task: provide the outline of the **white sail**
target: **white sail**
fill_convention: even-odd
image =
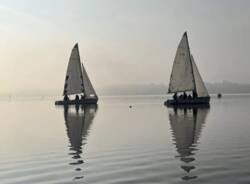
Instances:
[[[193,57],[191,54],[191,59],[193,70],[195,82],[197,96],[200,97],[205,97],[209,96],[208,92],[204,83],[199,72]]]
[[[78,44],[76,44],[72,50],[68,65],[65,81],[64,90],[63,94],[66,95],[82,93],[83,91],[83,83],[81,67],[80,55],[79,54]]]
[[[192,69],[190,54],[188,41],[187,34],[186,32],[185,32],[179,44],[174,61],[174,62],[170,79],[169,89],[168,92],[171,93],[187,91],[191,91],[195,89],[194,77]]]
[[[84,67],[82,63],[81,67],[82,65],[82,70],[83,82],[84,92],[85,98],[97,98],[97,96],[92,84]]]

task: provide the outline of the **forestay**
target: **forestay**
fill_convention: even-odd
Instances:
[[[199,72],[193,57],[191,54],[191,59],[193,70],[194,77],[195,81],[196,91],[198,97],[205,97],[209,96],[208,92],[204,83]]]
[[[194,77],[192,69],[191,60],[190,55],[188,42],[187,33],[185,32],[179,44],[174,61],[171,75],[170,80],[169,88],[168,92],[171,93],[187,91],[193,91],[195,88]]]
[[[83,88],[83,81],[81,69],[81,64],[79,52],[78,45],[77,43],[72,50],[70,58],[68,65],[65,81],[64,90],[63,94],[66,95],[82,93],[84,89]]]

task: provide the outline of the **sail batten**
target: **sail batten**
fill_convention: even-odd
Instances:
[[[64,89],[63,94],[66,95],[76,94],[83,93],[84,89],[83,88],[83,80],[81,68],[80,54],[79,53],[78,44],[75,44],[75,45],[72,50],[69,61],[66,74]]]
[[[195,83],[192,65],[191,62],[188,40],[187,35],[187,33],[185,32],[178,46],[174,62],[170,79],[169,89],[168,92],[171,93],[186,91],[191,91],[195,90]]]

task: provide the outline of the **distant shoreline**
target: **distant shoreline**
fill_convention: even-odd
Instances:
[[[170,94],[167,94],[168,86],[165,84],[141,84],[139,85],[133,84],[129,85],[124,85],[108,86],[101,88],[97,88],[97,93],[99,97],[104,96],[102,97],[111,96],[146,96],[144,95],[151,96],[167,96]],[[206,83],[206,86],[208,90],[209,94],[216,94],[220,93],[225,94],[250,94],[250,84],[242,84],[224,81],[225,82],[217,83]],[[7,92],[0,94],[1,98],[5,97],[9,98],[14,97],[58,97],[62,96],[61,88],[57,90],[59,91],[51,90],[53,91],[47,90],[32,90],[23,91],[17,92]]]

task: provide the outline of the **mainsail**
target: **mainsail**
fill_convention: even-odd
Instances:
[[[82,93],[84,90],[83,85],[83,81],[81,67],[80,55],[79,54],[78,44],[75,44],[75,45],[72,50],[68,65],[65,81],[64,90],[63,94],[66,95]]]
[[[191,54],[191,59],[193,70],[194,77],[195,81],[196,91],[198,97],[205,97],[209,96],[208,92],[202,79],[197,67],[193,57]]]
[[[82,68],[83,83],[85,98],[97,98],[97,96],[92,84],[83,65],[84,64],[81,64]]]
[[[179,44],[174,61],[174,62],[170,79],[169,89],[168,92],[171,93],[187,91],[191,91],[195,89],[194,77],[193,74],[190,56],[189,46],[188,42],[187,33],[185,32]]]
[[[198,97],[205,97],[209,96],[208,92],[202,79],[197,67],[195,63],[192,54],[191,56],[188,40],[187,33],[185,32],[179,45],[176,54],[170,79],[169,89],[168,92],[171,93],[181,92],[188,91],[194,91],[196,92]]]

